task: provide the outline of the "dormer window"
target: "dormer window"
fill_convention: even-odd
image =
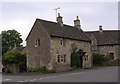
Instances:
[[[41,46],[40,45],[40,39],[36,39],[38,40],[35,40],[35,47]]]

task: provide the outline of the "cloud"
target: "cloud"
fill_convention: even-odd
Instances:
[[[118,3],[112,3],[114,2],[109,3],[103,2],[99,3],[95,2],[59,2],[39,2],[32,2],[34,3],[28,2],[14,2],[8,3],[10,2],[4,2],[2,5],[2,13],[3,15],[0,21],[2,20],[0,27],[0,31],[12,29],[14,29],[21,33],[24,41],[30,31],[34,23],[36,18],[38,18],[51,21],[56,21],[56,14],[54,9],[58,7],[60,7],[60,10],[57,11],[60,12],[63,17],[64,20],[63,21],[64,23],[70,25],[74,25],[73,22],[76,18],[76,16],[79,16],[83,30],[97,30],[99,25],[102,24],[104,29],[118,29],[117,27],[118,23],[117,6]],[[25,45],[25,40],[23,44]]]
[[[0,27],[0,31],[9,30],[10,30],[14,29],[20,33],[21,33],[22,37],[22,38],[24,41],[22,44],[25,45],[25,38],[26,38],[34,22],[33,21],[31,22],[24,19],[16,19],[12,20],[8,20],[10,21],[6,20],[3,20],[1,26]]]

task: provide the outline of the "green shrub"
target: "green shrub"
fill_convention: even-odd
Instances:
[[[47,73],[56,73],[56,71],[54,70],[48,70]]]
[[[109,54],[107,54],[104,58],[105,61],[110,61],[111,60]]]
[[[46,72],[47,70],[48,69],[44,66],[43,66],[41,67],[40,68],[40,72]]]
[[[40,72],[44,74],[51,73],[55,73],[57,71],[53,70],[46,70],[48,69],[44,66],[40,66],[42,67],[31,68],[27,68],[27,72]]]
[[[33,67],[32,72],[40,72],[40,68],[38,67],[34,68]]]
[[[9,51],[2,56],[2,61],[3,65],[12,64],[19,64],[20,70],[21,72],[26,71],[26,66],[27,68],[26,63],[26,54],[23,53],[19,51],[15,50],[16,51]]]
[[[27,68],[27,72],[32,72],[32,68]]]
[[[93,60],[93,64],[94,66],[98,66],[102,65],[102,62],[105,61],[104,56],[100,54],[97,52],[92,52]]]

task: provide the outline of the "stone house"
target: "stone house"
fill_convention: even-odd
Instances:
[[[86,34],[82,31],[80,23],[80,21],[78,18],[78,16],[76,20],[74,20],[74,26],[70,26],[65,24],[63,24],[62,17],[58,13],[57,22],[53,22],[40,19],[36,19],[36,20],[31,30],[26,39],[26,45],[27,63],[27,67],[29,68],[33,68],[42,66],[46,66],[49,70],[55,70],[59,72],[60,71],[66,71],[70,69],[71,57],[71,46],[74,42],[75,45],[77,45],[78,49],[82,49],[83,51],[87,52],[85,57],[83,59],[83,65],[81,66],[87,67],[91,67],[92,63],[91,48],[91,41]]]
[[[14,51],[15,50],[19,51],[23,53],[27,53],[25,52],[26,50],[26,48],[22,46],[18,47],[15,45],[15,46],[9,49],[9,51]]]
[[[100,52],[98,53],[100,53],[106,56],[106,55],[111,56],[109,57],[113,60],[119,59],[118,56],[120,56],[120,52],[118,51],[120,46],[120,39],[118,37],[118,33],[120,33],[120,30],[103,30],[101,25],[100,27],[99,25],[99,31],[86,31],[87,36],[88,35],[92,42],[91,41],[92,51]]]

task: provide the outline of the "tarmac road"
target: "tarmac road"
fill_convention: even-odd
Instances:
[[[2,81],[7,82],[118,82],[118,68],[117,66],[113,66],[111,67],[107,67],[95,69],[82,70],[76,71],[64,72],[52,74],[48,74],[42,75],[38,73],[33,74],[33,73],[17,75],[7,74],[8,75],[4,74],[3,73],[2,79],[3,77]]]

